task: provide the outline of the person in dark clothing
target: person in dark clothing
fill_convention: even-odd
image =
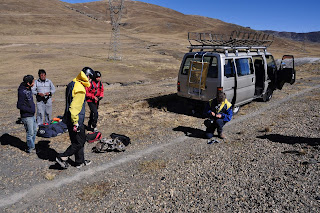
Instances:
[[[88,130],[92,130],[96,132],[98,131],[97,127],[98,115],[99,102],[104,96],[104,89],[103,85],[101,81],[101,74],[99,71],[95,71],[95,75],[93,79],[90,83],[90,87],[86,88],[86,100],[90,109],[90,115],[88,125]]]
[[[63,168],[69,167],[67,161],[69,156],[75,155],[75,162],[77,168],[91,164],[91,161],[85,160],[84,153],[84,146],[86,139],[84,124],[85,110],[85,98],[86,92],[85,88],[90,86],[89,77],[90,79],[94,75],[94,71],[90,67],[85,67],[73,81],[68,84],[66,90],[66,105],[65,112],[63,120],[67,125],[71,142],[71,144],[64,153],[60,153],[56,158],[56,162]]]
[[[36,151],[35,148],[35,142],[37,131],[37,126],[35,116],[35,105],[33,99],[33,95],[31,89],[34,84],[34,77],[31,75],[27,75],[23,77],[23,81],[20,85],[18,89],[18,95],[17,108],[21,110],[20,111],[21,120],[23,123],[27,134],[26,136],[27,148],[26,152],[28,153],[32,153]]]
[[[205,109],[205,114],[209,119],[205,120],[204,124],[207,128],[206,129],[206,136],[208,139],[212,138],[215,131],[217,129],[219,138],[224,139],[225,137],[223,133],[223,126],[232,119],[233,114],[232,107],[231,103],[227,100],[225,95],[222,91],[217,93],[217,99],[213,99],[208,102]]]

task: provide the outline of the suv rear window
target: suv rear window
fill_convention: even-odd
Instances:
[[[208,73],[207,77],[210,78],[218,78],[218,61],[216,57],[212,56],[205,56],[203,60],[205,61],[203,62],[208,62],[209,64]],[[190,61],[196,61],[201,62],[202,60],[202,56],[201,56],[194,58],[194,56],[188,56],[185,60],[181,73],[183,75],[188,75],[190,65]]]

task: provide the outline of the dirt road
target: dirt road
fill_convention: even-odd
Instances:
[[[208,145],[202,137],[204,128],[202,119],[178,109],[182,106],[174,92],[175,78],[157,82],[125,86],[110,85],[108,100],[101,107],[101,118],[98,125],[106,138],[113,131],[131,136],[133,142],[125,152],[97,154],[90,151],[94,144],[86,145],[86,157],[94,161],[93,165],[79,169],[72,167],[67,170],[59,170],[54,161],[56,153],[63,150],[69,145],[68,136],[63,135],[47,140],[38,139],[37,154],[29,155],[23,152],[25,132],[21,131],[2,135],[0,150],[1,155],[0,208],[2,212],[168,212],[172,211],[211,212],[251,211],[302,212],[318,212],[320,208],[319,174],[320,110],[320,102],[319,75],[316,74],[301,78],[292,86],[287,86],[281,91],[276,91],[272,100],[268,103],[253,102],[243,107],[239,113],[225,128],[228,138],[219,144]],[[140,91],[149,91],[147,95]]]

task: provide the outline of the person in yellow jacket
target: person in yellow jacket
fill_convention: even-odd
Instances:
[[[223,133],[223,126],[232,119],[233,113],[232,109],[232,105],[226,98],[226,96],[224,92],[220,91],[217,95],[216,99],[209,100],[209,101],[205,108],[205,114],[207,118],[209,119],[205,120],[204,125],[207,127],[206,132],[206,136],[209,140],[210,139],[212,138],[216,129],[217,129],[218,135],[219,138],[224,139],[225,137]]]
[[[86,165],[88,165],[92,162],[84,159],[84,146],[86,139],[84,124],[85,110],[85,98],[86,92],[85,88],[90,86],[90,82],[94,75],[94,71],[89,67],[84,67],[77,77],[67,85],[66,92],[66,106],[64,115],[63,120],[67,125],[71,144],[64,153],[60,153],[56,158],[56,162],[63,168],[67,168],[69,164],[67,161],[69,156],[75,155],[75,159],[76,167],[79,168]]]

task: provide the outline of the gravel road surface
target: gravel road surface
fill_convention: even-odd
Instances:
[[[241,110],[225,128],[227,138],[219,143],[209,145],[203,137],[203,119],[188,115],[181,115],[161,109],[150,109],[150,119],[156,115],[152,110],[158,111],[158,117],[180,117],[189,122],[184,123],[179,120],[172,125],[158,125],[149,137],[136,138],[125,152],[94,153],[90,152],[94,144],[86,144],[86,157],[94,163],[80,169],[73,167],[61,171],[54,162],[55,154],[67,147],[68,135],[62,135],[53,141],[39,140],[37,154],[29,155],[22,151],[25,133],[3,134],[1,140],[0,212],[320,212],[320,186],[319,182],[320,148],[320,82],[318,69],[317,74],[307,78],[299,78],[294,85],[288,85],[281,91],[276,91],[272,100],[266,103],[255,101],[242,107]]]

